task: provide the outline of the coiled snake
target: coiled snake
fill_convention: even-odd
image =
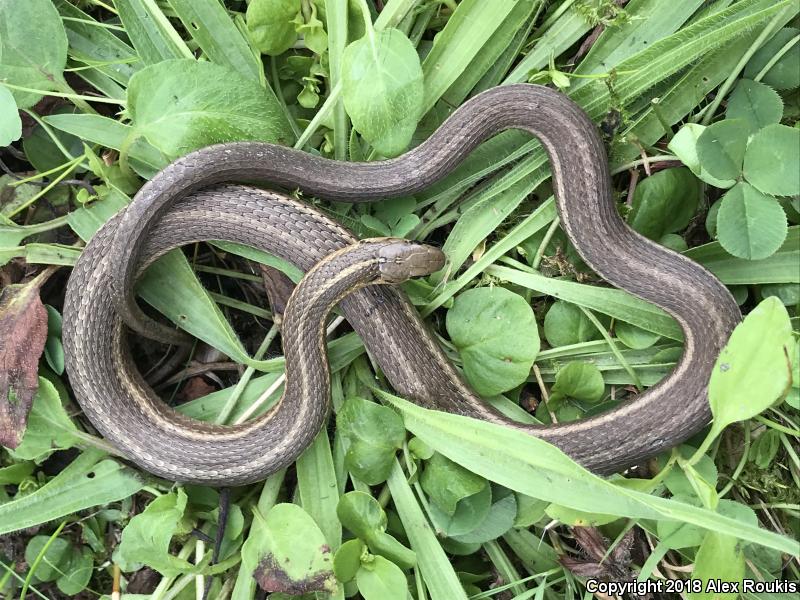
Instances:
[[[228,143],[201,149],[175,161],[144,185],[127,209],[104,226],[85,248],[69,281],[64,312],[63,334],[69,378],[81,407],[100,432],[143,469],[174,480],[215,485],[241,484],[262,478],[294,461],[320,428],[328,411],[329,387],[322,326],[326,312],[348,291],[367,284],[397,281],[442,267],[438,250],[387,239],[336,252],[356,242],[352,234],[315,210],[278,194],[225,182],[258,181],[336,201],[361,202],[413,194],[447,175],[481,142],[505,129],[524,129],[540,139],[549,156],[561,226],[585,262],[607,281],[662,308],[679,322],[685,337],[684,354],[672,373],[657,385],[609,412],[579,421],[545,427],[518,424],[497,413],[466,386],[400,290],[390,285],[364,287],[342,299],[340,308],[396,391],[418,404],[517,428],[553,443],[586,467],[604,474],[632,464],[683,441],[710,421],[706,387],[715,359],[741,316],[737,305],[725,287],[701,266],[638,235],[623,222],[613,201],[607,158],[595,126],[580,108],[563,95],[540,86],[524,84],[494,88],[465,102],[427,141],[396,159],[367,163],[336,162],[273,144],[248,142]],[[149,319],[136,304],[131,289],[142,268],[170,249],[190,242],[222,239],[250,245],[285,259],[306,271],[320,263],[294,292],[282,327],[288,383],[282,400],[263,416],[237,426],[218,426],[189,419],[164,406],[134,367],[124,339],[124,322],[147,337],[180,342],[183,335]]]

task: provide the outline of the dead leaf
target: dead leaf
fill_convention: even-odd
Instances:
[[[559,559],[562,565],[576,575],[601,579],[605,581],[614,580],[614,581],[629,580],[632,575],[630,554],[634,539],[634,529],[629,530],[613,549],[609,550],[607,542],[596,527],[573,527],[572,532],[584,556],[578,559],[563,555]]]
[[[278,563],[273,554],[267,554],[259,565],[254,574],[259,586],[266,592],[281,592],[291,595],[300,595],[316,591],[329,593],[335,590],[336,585],[331,571],[319,571],[304,578],[294,579]],[[330,553],[329,547],[326,553]]]
[[[21,442],[33,400],[38,388],[38,362],[44,350],[47,334],[47,313],[39,295],[39,286],[35,281],[27,284],[7,286],[0,294],[0,445],[14,449]]]
[[[196,376],[189,379],[181,391],[179,397],[182,402],[187,402],[207,395],[217,390],[215,387],[209,384],[200,376]]]

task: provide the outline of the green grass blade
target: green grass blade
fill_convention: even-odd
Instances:
[[[703,0],[687,0],[677,3],[664,2],[663,0],[633,0],[625,6],[626,17],[623,21],[605,29],[576,69],[574,73],[583,75],[609,72],[621,62],[646,49],[655,42],[674,33],[704,4]],[[576,80],[575,86],[587,80]]]
[[[143,63],[148,65],[171,59],[182,58],[194,59],[194,55],[182,39],[154,0],[114,0],[121,19],[131,41]]]
[[[311,445],[296,461],[296,468],[301,505],[310,514],[322,531],[333,552],[337,550],[341,543],[342,533],[342,527],[336,512],[339,499],[338,489],[330,443],[324,427],[318,434]]]
[[[552,198],[543,203],[532,213],[484,253],[481,257],[456,279],[447,283],[442,291],[421,310],[422,315],[426,316],[445,303],[499,258],[529,237],[550,224],[556,216],[555,204]]]
[[[126,498],[143,487],[144,481],[136,471],[112,460],[103,460],[105,453],[95,449],[87,449],[55,477],[35,491],[18,499],[0,505],[0,535],[48,522],[91,507],[105,504]]]
[[[426,114],[464,72],[482,50],[487,42],[501,26],[516,4],[515,0],[495,0],[489,3],[482,0],[463,0],[448,21],[444,29],[438,34],[431,50],[422,65],[425,81],[425,93],[422,112]]]
[[[448,257],[448,268],[454,272],[460,269],[471,253],[478,245],[482,241],[498,227],[540,183],[541,178],[532,178],[532,180],[520,181],[505,189],[497,190],[486,190],[489,192],[480,195],[477,202],[460,217],[444,245],[443,249]]]
[[[512,45],[520,30],[525,31],[527,25],[532,24],[532,16],[537,7],[542,4],[540,0],[520,0],[512,9],[456,81],[442,95],[440,101],[445,106],[453,107],[458,106],[464,101],[475,86],[490,70]]]
[[[148,303],[181,328],[219,350],[234,360],[260,370],[268,367],[269,363],[252,359],[247,353],[237,335],[217,304],[197,278],[183,253],[179,250],[173,250],[159,259],[145,271],[137,288],[138,294]]]
[[[622,487],[595,475],[573,461],[557,448],[537,438],[507,427],[447,413],[425,409],[376,389],[379,396],[399,409],[409,430],[432,448],[477,474],[518,492],[581,511],[633,518],[685,522],[800,557],[800,542],[709,510]]]
[[[507,267],[495,265],[487,268],[486,272],[501,279],[602,313],[644,329],[675,340],[683,340],[682,333],[677,323],[662,310],[621,290],[608,288],[603,288],[557,279],[549,278],[536,273],[529,273]]]
[[[419,570],[422,574],[432,600],[467,600],[466,594],[447,556],[439,543],[433,530],[426,519],[399,464],[396,460],[388,480],[388,484],[394,504],[398,512],[411,545],[417,556]]]
[[[76,114],[47,115],[43,120],[49,125],[93,143],[99,144],[105,147],[119,150],[130,135],[131,127],[110,118],[98,115]],[[132,144],[129,155],[135,168],[139,171],[139,167],[144,167],[144,175],[150,177],[169,163],[158,150],[144,140],[139,138]]]
[[[170,4],[188,32],[210,60],[218,64],[228,66],[246,77],[262,82],[264,78],[263,67],[260,59],[240,32],[223,6],[218,0],[168,0]]]
[[[724,250],[718,242],[714,242],[688,250],[684,254],[703,265],[718,277],[724,284],[733,285],[764,284],[773,283],[800,283],[800,271],[797,267],[800,262],[800,226],[789,227],[787,237],[780,249],[774,255],[762,260],[747,260],[734,257]]]
[[[541,69],[548,64],[551,55],[558,56],[571,47],[590,30],[591,26],[585,18],[572,4],[567,10],[549,25],[545,23],[546,30],[541,34],[533,48],[525,56],[502,83],[509,84],[527,82],[530,73]]]
[[[89,15],[65,0],[55,0],[54,4],[62,16],[69,43],[69,54],[73,59],[89,65],[99,64],[92,69],[104,74],[118,83],[125,85],[131,77],[142,65],[134,49]]]
[[[342,56],[347,43],[348,31],[348,0],[326,0],[325,4],[326,8],[327,28],[329,47],[330,83],[331,87],[335,87],[341,79],[341,72]],[[346,160],[349,136],[350,136],[349,123],[343,102],[338,98],[333,108],[334,142],[334,159],[339,160]]]
[[[614,102],[628,103],[635,100],[642,94],[652,87],[709,52],[735,39],[750,30],[768,21],[788,6],[790,0],[774,3],[770,0],[744,0],[730,8],[705,18],[682,30],[653,44],[646,50],[638,53],[618,65],[619,74],[614,87]],[[611,101],[611,95],[604,81],[593,81],[576,92],[572,97],[594,118],[598,118],[606,112]]]

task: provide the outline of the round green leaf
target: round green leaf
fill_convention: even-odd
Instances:
[[[421,116],[423,97],[423,75],[419,57],[413,45],[403,33],[395,28],[376,32],[370,29],[364,37],[348,45],[342,57],[342,88],[344,104],[356,130],[383,156],[391,157],[402,153],[408,146]]]
[[[22,441],[16,449],[8,451],[15,459],[42,461],[56,450],[70,448],[78,442],[77,429],[64,407],[58,391],[52,382],[39,376],[39,386],[33,401],[27,424]]]
[[[540,521],[545,515],[545,510],[549,503],[545,501],[520,493],[516,493],[517,503],[517,513],[514,524],[518,528],[526,528]]]
[[[55,581],[68,566],[71,559],[71,546],[68,541],[62,538],[56,537],[48,546],[34,572],[35,579],[41,582]],[[45,535],[37,535],[29,540],[25,550],[25,560],[31,566],[49,541],[51,536]]]
[[[699,195],[699,182],[688,168],[681,167],[660,171],[640,182],[635,191],[629,221],[632,228],[650,239],[658,240],[666,234],[675,232],[685,228],[696,212]]]
[[[298,13],[293,22],[295,24],[297,33],[302,34],[305,45],[308,49],[317,54],[323,54],[328,48],[328,38],[322,22],[317,17],[317,5],[311,2],[309,14]]]
[[[496,539],[509,531],[514,525],[517,512],[517,506],[515,494],[511,493],[501,498],[496,500],[492,505],[487,515],[479,525],[468,533],[456,536],[455,539],[463,543],[484,543]]]
[[[722,247],[736,257],[753,260],[767,258],[776,252],[781,246],[786,238],[788,227],[785,212],[774,198],[763,194],[747,183],[740,183],[726,193],[722,200],[717,217],[717,235]]]
[[[412,568],[416,563],[416,556],[414,552],[407,548],[396,539],[385,531],[387,527],[387,515],[377,501],[367,493],[355,491],[345,494],[339,501],[337,507],[337,515],[343,526],[349,530],[366,543],[371,551],[375,554],[383,556],[405,568]]]
[[[253,43],[260,52],[273,56],[279,55],[292,47],[297,39],[297,34],[294,19],[301,9],[301,0],[252,0],[247,8],[246,15],[247,28]]]
[[[716,533],[708,530],[695,556],[692,578],[705,582],[707,587],[712,581],[719,582],[741,582],[746,573],[743,550],[743,544],[735,537]],[[695,600],[706,598],[717,600],[735,600],[741,597],[738,592],[714,593],[714,589],[706,589],[708,593],[696,594],[691,594],[690,599]]]
[[[731,187],[735,184],[735,180],[731,179],[726,180],[722,180],[712,177],[707,171],[702,168],[697,153],[697,142],[700,136],[705,131],[706,126],[693,123],[687,123],[681,128],[669,142],[668,147],[698,178],[712,186],[725,189]]]
[[[84,546],[79,549],[73,549],[71,555],[69,564],[62,575],[57,579],[56,584],[60,591],[66,595],[71,597],[75,596],[85,589],[91,578],[93,570],[93,557],[90,549]]]
[[[587,402],[597,402],[603,397],[605,385],[602,375],[599,370],[594,364],[583,362],[571,362],[558,371],[555,382],[551,389],[553,396],[568,397]]]
[[[444,511],[435,503],[429,504],[429,512],[432,520],[437,529],[447,536],[451,537],[466,534],[477,528],[487,517],[491,509],[492,501],[491,486],[487,486],[475,494],[461,498],[458,502],[454,513],[449,514]]]
[[[370,495],[364,492],[354,491],[343,495],[337,505],[337,515],[343,526],[362,540],[366,540],[375,531],[385,531],[387,523],[387,517],[379,503]]]
[[[402,568],[413,568],[416,564],[416,555],[414,551],[406,547],[391,535],[385,532],[374,532],[367,541],[369,548],[374,554],[382,556],[390,560]]]
[[[754,136],[748,145],[744,159],[744,174],[747,181],[764,193],[781,196],[790,196],[800,194],[800,137],[800,129],[774,123],[762,129]]]
[[[748,138],[751,131],[748,123],[740,119],[725,119],[707,127],[700,136],[697,143],[697,152],[701,167],[714,177],[723,180],[736,179],[741,175],[744,156]]]
[[[642,349],[649,348],[658,341],[661,337],[660,335],[647,331],[630,324],[623,321],[618,321],[615,325],[614,331],[618,338],[628,347],[634,349]]]
[[[768,125],[780,122],[783,112],[783,103],[779,95],[770,87],[762,83],[747,79],[741,79],[729,98],[726,113],[726,119],[742,119],[750,123],[752,131],[756,131]]]
[[[443,549],[449,554],[457,556],[467,556],[475,553],[479,551],[481,547],[481,543],[472,543],[468,544],[459,542],[452,538],[445,538],[439,541]]]
[[[434,452],[432,449],[419,438],[413,437],[408,443],[408,448],[414,457],[425,460],[429,459],[433,456]]]
[[[769,70],[761,80],[766,84],[780,90],[787,90],[800,87],[800,70],[798,66],[800,62],[800,45],[796,41],[791,47]],[[755,78],[776,54],[780,50],[796,36],[800,34],[800,29],[788,27],[780,30],[755,53],[746,66],[744,75],[749,78]]]
[[[658,241],[659,244],[665,247],[673,250],[677,252],[683,252],[688,250],[688,245],[683,237],[677,234],[669,233],[661,237]]]
[[[0,147],[4,147],[9,145],[20,138],[22,134],[22,125],[15,99],[9,89],[0,84]]]
[[[78,156],[84,153],[83,140],[71,134],[49,127],[49,134],[41,125],[37,125],[31,132],[26,135],[23,141],[23,147],[27,160],[40,172],[45,172],[60,166],[64,163],[65,158],[59,147],[53,140],[52,134],[72,156]],[[74,114],[74,108],[62,107],[56,110],[53,114]]]
[[[476,391],[483,396],[492,396],[514,388],[524,382],[527,378],[540,346],[538,331],[533,311],[528,303],[520,295],[500,287],[472,289],[459,295],[446,316],[446,328],[463,359],[465,375]]]
[[[729,424],[751,418],[769,407],[789,389],[791,379],[787,359],[793,343],[790,318],[785,308],[778,298],[771,297],[764,300],[737,326],[715,364],[708,387],[709,400],[714,418],[713,428],[719,431]]]
[[[49,305],[45,305],[48,315],[48,335],[45,347],[45,357],[48,364],[54,372],[60,375],[64,373],[64,352],[61,340],[62,332],[62,318],[60,314],[56,309]]]
[[[761,469],[765,469],[769,467],[781,446],[780,437],[780,432],[773,429],[766,429],[753,443],[749,459],[753,462]]]
[[[430,460],[426,461],[420,480],[423,489],[434,504],[447,514],[453,515],[460,500],[478,494],[488,487],[488,482],[483,478],[469,471],[440,454],[436,452]]]
[[[555,348],[599,339],[602,335],[599,331],[578,306],[562,301],[556,301],[548,310],[545,316],[543,327],[545,337],[549,345]]]
[[[286,144],[291,142],[293,135],[283,110],[274,95],[256,83],[225,67],[208,62],[181,59],[160,62],[142,69],[131,78],[128,90],[128,109],[133,122],[134,129],[131,135],[143,136],[171,159],[212,144],[242,140],[256,140]]]
[[[46,91],[56,90],[63,81],[63,71],[66,63],[68,42],[62,22],[58,12],[50,0],[0,0],[0,79],[17,86]],[[11,90],[19,108],[30,108],[44,96],[41,94]]]
[[[766,298],[770,296],[777,296],[785,306],[790,307],[800,304],[800,284],[794,283],[787,283],[785,284],[775,284],[765,285],[760,288],[760,292],[761,298]]]
[[[747,300],[749,296],[749,290],[748,286],[744,285],[733,285],[727,287],[733,296],[738,306],[742,306]]]
[[[705,223],[706,230],[709,236],[716,239],[717,235],[717,222],[719,210],[723,200],[720,198],[711,205],[706,216]]]
[[[336,419],[339,434],[349,442],[345,456],[345,466],[368,485],[376,485],[386,480],[392,468],[396,450],[402,447],[405,437],[405,429],[401,417],[391,409],[358,397],[348,397],[338,413]]]
[[[664,480],[664,484],[673,496],[691,496],[696,498],[695,490],[687,474],[683,469],[676,465],[669,471]],[[714,486],[718,479],[718,471],[712,458],[703,454],[693,466],[695,473],[710,486]],[[681,445],[678,449],[681,456],[685,459],[690,459],[694,454],[697,448],[687,445]]]
[[[362,567],[357,572],[356,580],[359,591],[365,600],[406,600],[408,593],[408,585],[405,576],[398,566],[381,556],[374,556],[371,561],[362,563]]]
[[[335,575],[339,581],[345,583],[354,579],[358,570],[361,565],[361,557],[365,547],[361,540],[357,539],[345,541],[336,552],[333,561]]]

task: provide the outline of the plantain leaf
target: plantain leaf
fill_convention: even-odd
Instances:
[[[244,140],[253,140],[289,144],[293,139],[293,134],[283,111],[275,96],[255,82],[223,66],[190,60],[170,60],[146,67],[131,78],[128,90],[128,108],[135,128],[130,135],[144,137],[154,146],[173,159],[210,144]]]
[[[769,297],[761,302],[736,328],[717,360],[709,382],[708,393],[712,411],[714,415],[713,428],[718,431],[732,423],[749,419],[766,409],[788,391],[791,383],[789,353],[793,343],[791,323],[786,309],[777,297]]]
[[[398,155],[406,149],[416,128],[422,109],[423,75],[416,49],[401,31],[392,28],[378,32],[370,29],[363,38],[348,45],[343,54],[342,71],[343,98],[346,109],[356,130],[382,155],[389,157]]]

